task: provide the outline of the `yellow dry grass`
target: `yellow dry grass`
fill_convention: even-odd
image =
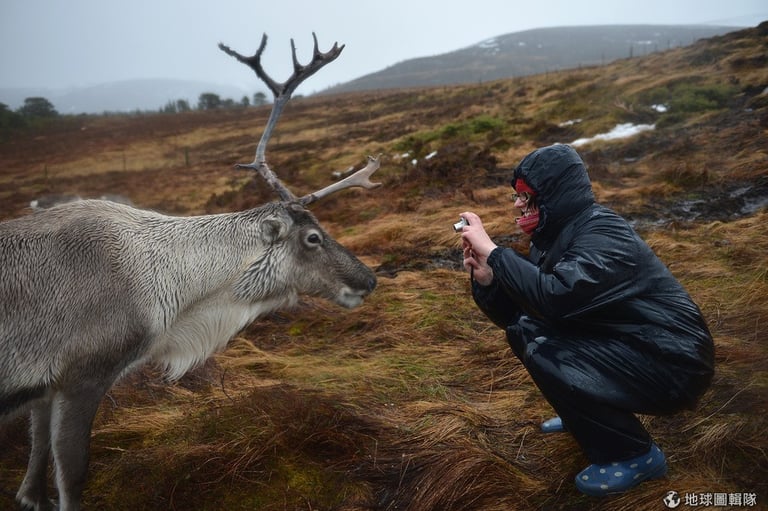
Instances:
[[[592,134],[555,128],[570,112],[584,111],[587,129],[614,125],[620,109],[616,105],[640,91],[693,75],[721,84],[740,79],[743,87],[765,85],[765,69],[729,67],[726,60],[691,68],[689,61],[697,46],[594,69],[468,86],[408,91],[388,91],[302,99],[289,107],[267,152],[274,167],[298,190],[323,185],[330,171],[360,164],[367,153],[384,154],[377,192],[346,191],[311,207],[329,232],[379,273],[379,286],[362,307],[349,311],[313,299],[255,322],[236,337],[226,351],[173,386],[150,367],[117,385],[104,401],[94,427],[90,479],[85,496],[86,509],[132,510],[188,509],[481,511],[545,509],[658,510],[665,493],[756,492],[760,506],[765,506],[768,467],[766,334],[768,330],[768,214],[764,210],[736,218],[640,222],[639,231],[700,304],[716,338],[716,379],[697,411],[670,417],[642,418],[671,461],[669,476],[605,501],[579,495],[571,480],[587,462],[569,435],[541,435],[537,425],[553,413],[506,345],[503,332],[490,323],[472,304],[467,276],[460,268],[460,243],[451,226],[463,210],[476,211],[498,242],[525,250],[525,239],[514,229],[507,182],[485,178],[494,172],[506,176],[525,153],[543,144]],[[266,109],[120,118],[85,118],[84,124],[25,135],[0,145],[0,216],[25,215],[27,202],[42,193],[73,191],[89,196],[107,192],[128,194],[139,206],[189,214],[238,209],[258,204],[261,192],[230,165],[251,159]],[[689,195],[711,194],[744,180],[756,187],[767,173],[764,119],[767,105],[756,96],[754,113],[736,106],[694,117],[664,132],[583,148],[599,200],[641,221],[650,213],[664,213]],[[481,115],[497,116],[508,126],[502,133],[472,134],[467,141],[438,137],[424,150],[470,147],[460,158],[445,157],[443,168],[461,169],[440,176],[400,158],[403,139]],[[28,444],[23,420],[0,428],[0,508],[11,508],[13,491],[22,479]],[[471,159],[485,147],[498,159],[498,169],[485,169],[483,158]],[[766,36],[741,45],[750,59]],[[702,188],[684,180],[704,173],[712,179]]]

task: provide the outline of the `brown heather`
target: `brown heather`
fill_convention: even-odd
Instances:
[[[298,98],[289,105],[266,152],[273,169],[299,193],[325,185],[332,171],[363,165],[366,154],[383,154],[380,190],[344,192],[311,206],[329,231],[379,273],[379,287],[361,308],[347,311],[317,300],[257,321],[234,338],[228,350],[175,384],[166,384],[152,367],[131,376],[110,391],[95,422],[86,510],[310,510],[507,511],[537,509],[659,510],[665,493],[757,493],[759,509],[768,503],[768,257],[768,214],[764,206],[740,212],[739,189],[758,202],[768,197],[768,25],[696,43],[692,46],[598,67],[464,86]],[[692,294],[707,317],[717,344],[717,374],[698,411],[671,417],[643,418],[670,460],[670,475],[615,498],[600,500],[579,495],[571,480],[587,462],[569,435],[540,435],[537,425],[553,413],[507,347],[502,333],[474,308],[452,224],[465,209],[479,213],[498,242],[524,250],[526,242],[513,226],[507,176],[518,160],[534,147],[603,133],[619,122],[657,123],[657,129],[631,138],[581,147],[600,200],[635,221],[639,231]],[[77,193],[86,198],[118,192],[141,206],[181,215],[239,210],[272,198],[262,185],[231,165],[251,161],[267,108],[111,117],[68,117],[0,143],[0,219],[26,214],[29,201],[48,193]],[[0,509],[13,509],[13,493],[22,479],[28,447],[23,419],[0,428]],[[651,100],[662,96],[679,109],[661,115],[650,110]],[[694,100],[726,90],[725,100],[704,105]],[[558,124],[575,118],[583,121],[565,128]]]

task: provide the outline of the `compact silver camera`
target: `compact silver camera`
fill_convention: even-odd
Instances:
[[[455,232],[461,232],[464,226],[469,225],[469,223],[465,218],[461,217],[458,223],[453,224],[453,228]]]

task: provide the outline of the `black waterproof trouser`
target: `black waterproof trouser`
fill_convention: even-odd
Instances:
[[[709,379],[686,371],[659,356],[628,346],[626,341],[602,337],[576,336],[557,330],[538,320],[523,316],[518,323],[507,329],[507,338],[514,352],[529,372],[534,382],[562,420],[591,463],[604,464],[633,458],[649,451],[652,441],[650,435],[635,414],[666,415],[694,407],[697,399],[709,384]]]

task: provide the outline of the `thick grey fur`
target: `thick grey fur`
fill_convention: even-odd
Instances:
[[[236,333],[260,315],[294,304],[300,295],[320,296],[346,307],[357,307],[377,283],[372,271],[328,235],[309,211],[295,203],[277,202],[244,212],[192,217],[173,217],[108,201],[90,200],[69,203],[0,223],[0,420],[30,412],[31,453],[27,472],[16,497],[22,507],[37,511],[55,509],[46,493],[48,457],[52,453],[60,511],[78,511],[87,473],[91,426],[101,399],[118,378],[147,362],[164,367],[170,379],[177,378],[223,348]]]

